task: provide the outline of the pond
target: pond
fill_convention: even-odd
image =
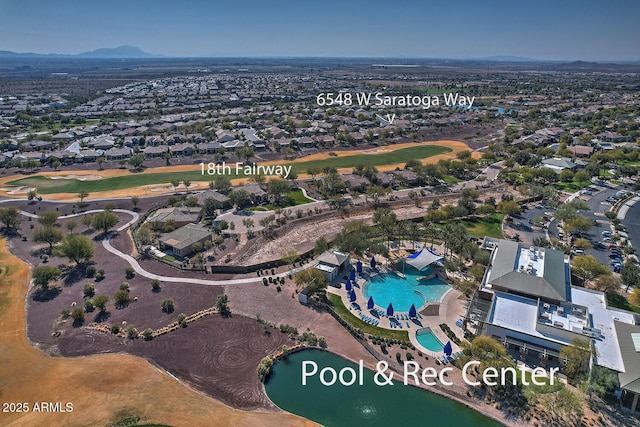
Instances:
[[[418,388],[404,385],[396,380],[393,385],[380,386],[373,382],[374,375],[372,371],[365,369],[363,385],[342,386],[338,380],[331,386],[322,385],[318,375],[307,378],[307,385],[302,386],[302,361],[314,361],[318,366],[318,372],[324,367],[331,367],[339,372],[342,368],[351,367],[357,372],[359,366],[332,353],[313,349],[309,349],[294,353],[276,363],[272,369],[272,373],[265,387],[268,396],[279,408],[327,426],[344,427],[363,426],[400,426],[405,427],[431,425],[436,426],[466,426],[493,427],[501,424],[459,403]],[[346,382],[351,378],[346,374]]]

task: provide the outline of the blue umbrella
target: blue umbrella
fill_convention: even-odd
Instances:
[[[393,316],[394,312],[394,307],[393,309],[392,303],[390,303],[387,309],[387,313],[386,313],[389,317]]]
[[[358,261],[356,265],[356,269],[358,274],[361,274],[363,271],[363,265],[361,261]]]
[[[371,268],[375,268],[376,264],[375,257],[372,256],[370,263]]]
[[[371,295],[368,301],[367,306],[368,309],[372,309],[374,306],[375,305],[372,297]]]
[[[346,283],[346,289],[347,291],[351,291],[353,287],[352,286],[351,280],[347,280]]]
[[[416,317],[416,309],[414,304],[413,303],[409,311],[409,317],[414,318],[412,317]]]
[[[452,348],[451,343],[449,340],[446,345],[445,343],[444,350],[445,355],[450,356],[452,353]]]
[[[354,291],[351,291],[350,295],[349,293],[349,298],[350,302],[352,302],[356,301],[356,295]]]
[[[349,278],[350,280],[355,281],[356,277],[356,273],[355,270],[352,269],[350,273]]]

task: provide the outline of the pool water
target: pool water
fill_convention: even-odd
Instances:
[[[407,265],[404,272],[405,278],[400,277],[394,273],[379,274],[369,279],[363,286],[363,293],[367,301],[371,296],[376,305],[385,311],[391,302],[396,312],[408,312],[413,303],[417,310],[428,302],[440,302],[447,291],[450,290],[450,286],[436,277],[426,280],[417,280],[422,277],[431,275],[433,270],[429,267],[420,272]]]
[[[444,346],[433,333],[430,328],[424,328],[416,331],[416,338],[419,344],[430,351],[437,352],[443,351]]]

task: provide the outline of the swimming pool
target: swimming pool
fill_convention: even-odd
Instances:
[[[437,352],[443,351],[444,346],[433,333],[431,329],[427,327],[428,328],[423,328],[416,331],[416,338],[419,344],[430,351]]]
[[[371,296],[376,305],[385,310],[391,302],[396,312],[408,312],[413,303],[417,310],[428,302],[440,302],[447,291],[450,290],[450,286],[437,277],[425,280],[417,280],[432,274],[431,266],[420,272],[413,268],[408,266],[405,269],[405,279],[393,273],[379,274],[369,279],[363,286],[363,293],[367,301]]]

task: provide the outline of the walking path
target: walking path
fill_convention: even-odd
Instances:
[[[108,235],[102,242],[103,247],[109,252],[121,258],[130,264],[137,274],[152,279],[160,280],[165,282],[184,283],[188,283],[212,286],[242,284],[258,282],[262,283],[262,277],[259,276],[239,279],[211,280],[159,275],[148,271],[141,267],[136,259],[120,251],[111,245],[110,240],[117,233],[125,230],[138,221],[139,217],[138,213],[129,210],[119,209],[114,209],[111,211],[131,215],[132,219]],[[274,277],[284,277],[315,265],[311,262],[299,267],[274,275]],[[89,214],[103,212],[104,210],[98,209],[59,217],[59,219],[66,219]],[[32,218],[38,218],[38,215],[26,212],[21,210],[20,213],[24,216]]]

